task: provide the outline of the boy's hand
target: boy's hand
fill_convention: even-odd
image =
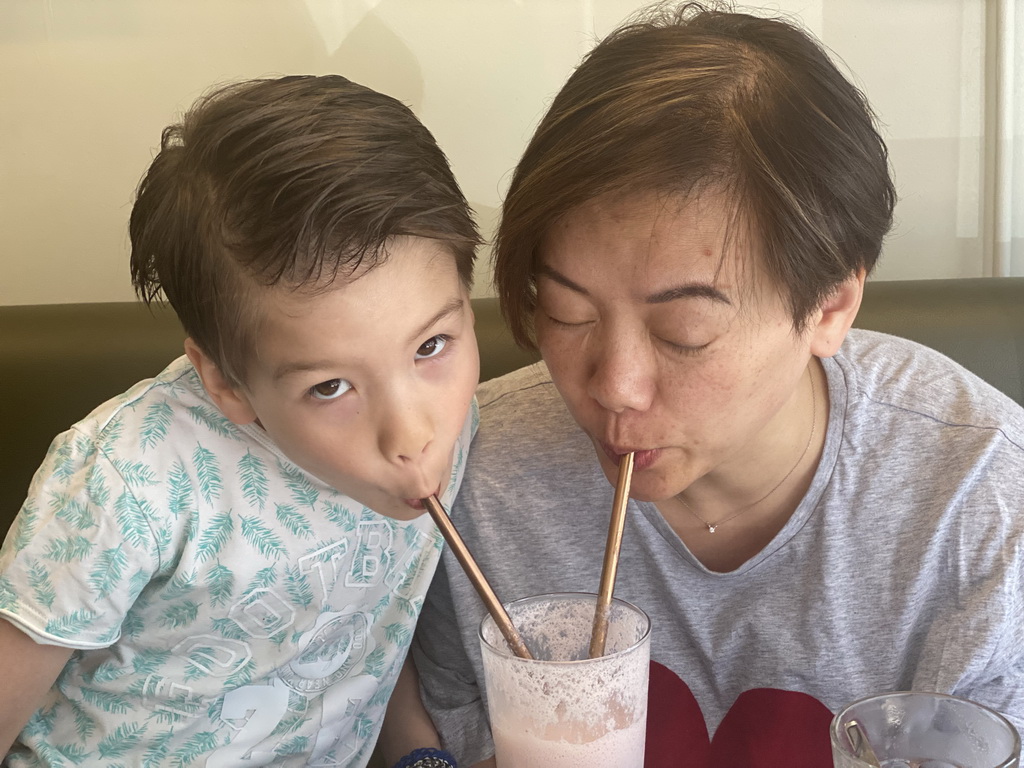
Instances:
[[[45,695],[63,669],[74,650],[64,647],[39,644],[9,621],[0,617],[0,760],[6,754],[29,718],[40,705]]]

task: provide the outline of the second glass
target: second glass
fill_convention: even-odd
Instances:
[[[867,697],[847,706],[834,717],[830,730],[835,768],[867,768],[876,764],[886,768],[1015,768],[1019,765],[1020,739],[1013,725],[999,713],[969,700],[936,693],[914,692],[896,692]],[[859,743],[865,737],[879,762],[873,762]]]

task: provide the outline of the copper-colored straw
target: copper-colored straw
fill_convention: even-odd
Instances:
[[[423,499],[424,505],[480,596],[495,623],[516,656],[529,659],[533,658],[504,608],[477,564],[470,553],[468,548],[435,495]]]
[[[608,535],[589,651],[590,658],[596,658],[604,655],[607,634],[610,604],[613,592],[622,537],[634,458],[634,454],[631,452],[621,457]]]

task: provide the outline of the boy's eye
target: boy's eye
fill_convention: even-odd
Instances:
[[[441,334],[433,337],[424,342],[417,350],[416,355],[416,360],[430,358],[435,356],[445,349],[450,339],[448,336]]]
[[[323,400],[333,400],[340,396],[352,388],[351,384],[343,379],[333,379],[316,384],[309,389],[310,394],[314,399]]]

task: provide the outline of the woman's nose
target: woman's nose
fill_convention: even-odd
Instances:
[[[627,410],[644,411],[651,406],[656,388],[655,377],[656,366],[649,346],[645,341],[618,338],[606,339],[592,359],[587,388],[588,394],[605,409],[617,413]]]

